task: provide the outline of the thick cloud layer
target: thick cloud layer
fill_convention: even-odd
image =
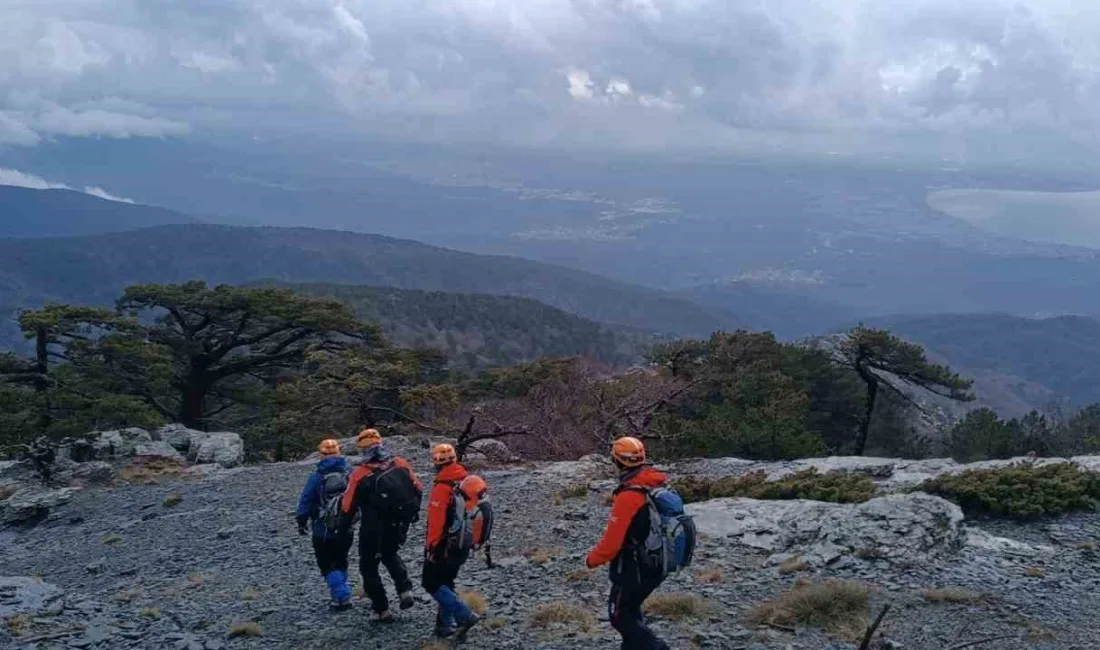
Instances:
[[[1100,121],[1100,3],[1084,0],[918,0],[902,3],[858,0],[328,0],[8,0],[0,5],[0,144],[28,146],[53,137],[162,137],[213,127],[346,128],[408,136],[530,142],[597,138],[609,143],[693,143],[703,146],[773,139],[795,143],[820,134],[868,139],[878,134],[1057,134],[1070,140],[1091,137]]]

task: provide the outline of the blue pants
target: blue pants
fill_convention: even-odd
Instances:
[[[352,593],[348,581],[347,571],[348,565],[348,554],[352,541],[351,535],[332,538],[313,537],[312,542],[318,567],[328,586],[333,600],[343,602],[350,600]]]
[[[423,565],[422,585],[437,603],[438,607],[436,625],[440,628],[453,628],[457,625],[464,624],[471,618],[472,612],[456,593],[455,586],[455,580],[461,565],[452,565],[427,561]]]

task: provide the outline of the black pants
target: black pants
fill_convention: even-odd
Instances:
[[[359,541],[360,569],[363,580],[364,592],[371,601],[374,613],[381,613],[389,610],[389,604],[379,571],[379,564],[384,565],[392,579],[398,594],[411,591],[412,585],[405,565],[399,555],[399,551],[407,536],[407,524],[396,524],[384,523],[361,528]]]
[[[609,598],[609,617],[612,625],[622,636],[621,650],[669,650],[669,646],[662,641],[647,627],[642,610],[642,605],[659,584],[644,582],[640,585],[622,585],[613,583]]]
[[[444,586],[449,588],[451,592],[457,593],[455,582],[464,562],[464,558],[447,560],[447,559],[436,558],[424,561],[421,585],[429,595],[434,597],[439,588]],[[443,606],[437,609],[436,624],[437,629],[455,625],[454,621],[443,621]]]
[[[316,559],[320,571],[323,577],[334,570],[348,571],[348,556],[352,541],[352,537],[347,535],[330,538],[313,537],[312,541]]]

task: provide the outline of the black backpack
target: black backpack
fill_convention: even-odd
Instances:
[[[419,520],[422,494],[417,488],[408,471],[396,465],[392,461],[382,466],[372,477],[373,485],[368,501],[371,507],[382,520],[400,523],[413,523]]]

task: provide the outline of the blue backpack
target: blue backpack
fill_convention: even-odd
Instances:
[[[646,496],[650,520],[650,531],[647,537],[636,546],[637,557],[640,568],[648,574],[664,579],[669,575],[689,566],[692,562],[697,536],[695,524],[693,518],[685,512],[683,499],[674,489],[667,487],[650,488],[630,487],[628,489],[641,492]]]

